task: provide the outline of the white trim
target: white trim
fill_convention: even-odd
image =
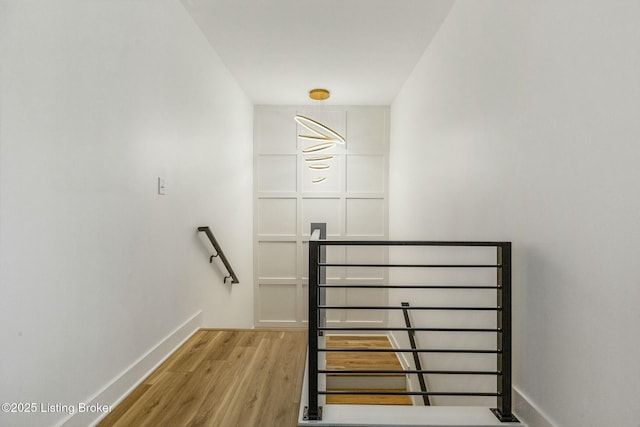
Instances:
[[[128,395],[151,373],[202,326],[202,310],[198,312],[178,327],[121,373],[103,388],[85,401],[86,404],[108,405],[112,410]],[[60,423],[58,427],[69,427],[81,425],[94,426],[109,413],[75,412]]]
[[[537,405],[525,394],[521,390],[514,386],[513,387],[513,403],[514,413],[521,422],[525,423],[530,427],[555,427],[557,424],[551,421],[549,417],[543,413]]]
[[[398,358],[402,365],[405,370],[411,369],[412,364],[409,361],[407,357],[407,353],[403,352],[395,354],[400,357],[398,357]],[[387,336],[393,348],[400,348],[400,346],[395,336],[392,332],[393,331],[389,331],[389,333],[385,336]]]
[[[409,361],[408,356],[409,353],[402,352],[398,353],[395,353],[402,366],[404,370],[410,370],[413,366],[411,362]],[[406,390],[412,392],[421,390],[414,386],[414,382],[417,382],[417,379],[414,380],[411,375],[407,374],[405,375],[406,381]],[[393,331],[389,331],[388,336],[390,341],[393,348],[402,348],[398,342]],[[424,404],[421,397],[416,395],[412,395],[410,396],[413,406],[424,406]]]

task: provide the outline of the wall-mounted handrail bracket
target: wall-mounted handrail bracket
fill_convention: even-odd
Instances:
[[[231,284],[239,283],[239,279],[233,270],[229,262],[216,239],[208,226],[200,226],[197,230],[205,233],[213,246],[216,252],[215,254],[210,256],[210,263],[212,263],[214,258],[219,257],[222,262],[227,270],[230,276],[224,276],[223,283],[227,284],[227,279],[231,279]]]

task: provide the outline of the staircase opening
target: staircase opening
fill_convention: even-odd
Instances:
[[[511,390],[511,242],[380,241],[372,240],[325,240],[326,224],[313,224],[309,243],[308,362],[300,413],[300,425],[439,426],[488,426],[521,425],[512,412]],[[410,271],[415,273],[393,276],[414,281],[369,282],[365,279],[341,282],[327,281],[327,270],[335,268]],[[388,254],[394,251],[384,262],[364,262],[353,259],[327,261],[326,248],[343,247],[347,250],[372,247],[384,247]],[[366,292],[381,289],[389,289],[389,301],[379,303],[351,300],[341,303],[327,296],[327,290],[356,289]],[[336,312],[355,314],[359,311],[386,311],[389,319],[385,324],[375,323],[364,325],[336,321]],[[408,296],[415,296],[415,302],[405,303],[408,299],[391,300]],[[476,401],[483,406],[460,406]],[[415,340],[418,334],[429,339]],[[409,312],[415,324],[408,323]],[[418,252],[409,255],[406,249]],[[422,379],[418,388],[415,379]]]
[[[396,353],[389,352],[379,353],[347,352],[329,352],[326,357],[326,366],[328,371],[346,371],[346,373],[328,373],[326,379],[327,391],[341,393],[327,395],[326,404],[403,405],[413,405],[412,399],[407,395],[398,394],[408,391],[407,377],[402,373],[403,367]],[[328,335],[326,339],[326,347],[330,349],[389,349],[393,348],[388,336],[382,335]],[[377,373],[370,373],[365,371],[386,371],[396,371],[397,372]],[[357,394],[364,392],[373,392],[381,394]]]

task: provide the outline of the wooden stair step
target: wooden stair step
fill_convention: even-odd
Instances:
[[[391,370],[403,370],[402,366],[398,359],[396,354],[391,352],[381,353],[341,352],[327,352],[326,361],[327,369],[372,370],[376,369]],[[391,344],[386,336],[326,336],[326,348],[345,348],[392,349]],[[374,374],[383,376],[392,375],[405,375],[403,374]],[[344,375],[342,374],[331,374],[334,375]],[[367,375],[375,375],[373,374],[364,374]]]
[[[327,374],[327,390],[332,391],[376,391],[401,392],[406,391],[406,375],[400,372],[396,374],[339,373]],[[332,370],[404,370],[396,354],[392,352],[379,353],[347,352],[326,352],[326,368]],[[326,339],[326,348],[347,348],[389,349],[393,348],[387,336],[358,336],[328,335]],[[326,395],[327,404],[368,404],[391,405],[413,405],[410,396],[394,395],[347,395]]]
[[[398,395],[351,395],[345,394],[343,395],[326,395],[326,404],[345,404],[378,405],[413,405],[410,396]],[[392,392],[403,392],[407,389],[336,389],[332,389],[332,391],[351,391],[355,392],[362,391],[370,391],[381,392],[385,391]]]

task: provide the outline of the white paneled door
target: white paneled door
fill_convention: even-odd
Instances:
[[[306,326],[307,300],[308,242],[311,222],[326,222],[328,239],[380,240],[388,237],[388,207],[387,203],[389,107],[297,107],[259,106],[255,109],[254,149],[255,205],[254,221],[255,247],[255,311],[256,327]],[[388,297],[386,290],[328,289],[328,302],[337,305],[386,305]],[[331,284],[358,284],[385,283],[387,272],[380,269],[349,268],[329,268],[326,281]],[[376,247],[349,248],[330,247],[327,254],[329,261],[379,263],[387,260],[386,250]],[[305,116],[330,128],[346,138],[346,144],[339,143],[321,150],[314,151],[321,142],[299,137],[311,132],[293,120],[296,114]],[[362,326],[387,323],[383,311],[336,310],[328,314],[328,321],[344,325]]]

